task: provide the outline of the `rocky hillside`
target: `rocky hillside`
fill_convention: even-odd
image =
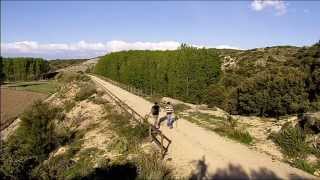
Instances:
[[[246,115],[252,115],[278,117],[282,115],[319,110],[320,93],[320,44],[318,43],[309,47],[301,47],[281,46],[262,48],[243,51],[232,50],[226,51],[218,51],[220,55],[222,63],[221,68],[223,72],[218,84],[212,84],[208,92],[208,104],[211,106],[218,106],[233,114]]]

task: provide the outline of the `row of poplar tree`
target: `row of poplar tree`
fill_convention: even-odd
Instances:
[[[289,60],[284,62],[275,60],[271,56],[266,60],[267,64],[260,67],[255,65],[256,59],[256,55],[260,51],[242,51],[248,54],[247,58],[244,63],[239,63],[236,68],[222,72],[220,69],[221,61],[215,49],[199,49],[182,45],[178,50],[172,51],[131,51],[111,53],[101,58],[95,68],[95,72],[111,79],[137,88],[148,94],[158,94],[162,96],[167,96],[194,103],[205,103],[211,106],[217,106],[233,114],[252,115],[278,117],[283,115],[318,110],[320,110],[320,42],[310,47],[300,48]],[[285,49],[278,48],[283,52]]]
[[[220,68],[221,63],[218,54],[207,49],[199,49],[183,44],[178,50],[170,51],[150,51],[146,50],[142,51],[127,51],[112,53],[105,56],[99,61],[95,68],[96,73],[107,77],[111,79],[134,87],[140,89],[147,94],[158,94],[168,96],[195,103],[203,103],[207,98],[209,85],[218,81],[220,73],[221,73]]]
[[[39,79],[41,74],[48,72],[50,68],[48,61],[45,60],[40,58],[26,58],[22,57],[12,58],[5,58],[1,57],[0,61],[1,71],[2,71],[1,76],[1,80],[6,81],[26,81],[35,80]]]

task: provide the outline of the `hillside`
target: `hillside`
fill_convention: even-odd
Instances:
[[[219,91],[224,91],[224,98],[212,103],[212,105],[216,105],[223,108],[229,112],[236,114],[247,114],[263,116],[271,116],[275,117],[283,115],[316,110],[319,108],[319,70],[320,64],[319,60],[320,56],[320,46],[319,43],[312,46],[299,48],[297,47],[279,46],[235,52],[226,54],[221,58],[223,62],[221,67],[224,72],[218,84],[213,89],[213,95]]]
[[[57,60],[52,60],[48,61],[50,66],[51,71],[53,71],[64,68],[71,66],[78,65],[88,60],[86,59],[55,59]]]
[[[157,148],[147,140],[148,130],[144,124],[139,124],[135,123],[127,112],[122,109],[102,90],[96,86],[89,78],[84,75],[75,73],[63,72],[57,79],[61,84],[58,91],[49,98],[44,101],[37,101],[21,115],[19,120],[10,127],[5,132],[1,131],[0,162],[0,175],[1,179],[57,179],[61,180],[70,179],[164,179],[172,177],[171,171],[161,159]]]
[[[319,43],[309,47],[303,47],[279,46],[247,50],[237,50],[199,49],[182,45],[178,50],[172,51],[134,51],[120,52],[108,54],[101,58],[95,69],[96,73],[141,90],[143,93],[160,96],[167,96],[198,104],[205,103],[211,106],[217,106],[233,114],[278,117],[283,115],[311,111],[319,110],[320,93],[319,67],[320,47]]]
[[[308,134],[297,139],[287,124],[291,118],[296,120],[295,116],[288,117],[281,120],[257,118],[257,117],[232,116],[218,108],[208,108],[191,104],[185,104],[181,101],[175,105],[176,113],[180,118],[173,131],[163,126],[161,130],[173,141],[164,160],[158,159],[155,144],[147,143],[145,127],[135,127],[136,123],[131,123],[128,116],[101,89],[97,88],[87,77],[80,73],[72,73],[63,71],[56,79],[62,84],[59,91],[42,104],[33,106],[34,111],[27,111],[22,117],[22,122],[27,121],[34,125],[37,121],[31,121],[30,117],[36,118],[44,117],[45,122],[50,124],[54,123],[54,134],[46,134],[42,126],[36,132],[27,134],[25,130],[29,128],[28,124],[22,123],[20,129],[14,126],[11,136],[3,146],[4,158],[0,159],[2,164],[0,173],[5,173],[6,177],[13,175],[35,177],[50,177],[60,179],[89,178],[104,178],[108,177],[129,179],[140,178],[150,179],[154,178],[163,179],[176,177],[190,179],[201,176],[211,178],[215,177],[232,178],[237,177],[241,170],[241,175],[247,178],[274,178],[285,177],[292,178],[313,177],[280,161],[283,161],[312,174],[319,175],[319,161],[313,158],[319,156],[317,146],[313,146],[313,137]],[[147,101],[106,82],[101,83],[142,115],[149,112],[151,104]],[[35,143],[39,145],[48,147],[49,151],[30,151],[31,155],[40,159],[31,163],[32,167],[24,167],[30,162],[24,159],[30,157],[28,150],[30,143]],[[132,146],[131,137],[135,137],[139,139],[137,152],[136,145]],[[19,171],[14,167],[16,163],[26,169]],[[35,136],[40,135],[44,138],[40,141],[33,141]],[[289,143],[290,151],[284,146],[275,143]],[[200,174],[204,164],[207,168],[206,174]],[[264,163],[257,166],[256,160],[260,162],[262,157]],[[280,139],[289,132],[289,138]],[[50,141],[49,146],[46,145],[48,137]],[[21,150],[11,152],[16,147]],[[15,155],[18,161],[11,159]],[[220,136],[228,137],[232,140],[226,139]],[[243,156],[238,156],[240,150]],[[22,142],[16,140],[18,136]],[[308,148],[315,148],[309,152]],[[297,153],[305,156],[296,156]],[[288,153],[291,158],[286,158]],[[301,144],[295,144],[298,140]],[[291,153],[295,153],[293,159]],[[286,172],[292,172],[290,176]],[[225,163],[230,161],[229,166]],[[201,157],[202,153],[206,158]],[[49,107],[45,104],[49,102]],[[50,136],[55,138],[50,140]],[[194,163],[189,163],[194,159]],[[177,101],[168,98],[171,101]]]

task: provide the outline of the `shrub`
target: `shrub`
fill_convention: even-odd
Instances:
[[[253,142],[253,138],[252,137],[247,131],[240,129],[232,128],[228,126],[224,126],[216,128],[215,127],[214,131],[222,135],[224,135],[230,138],[240,142],[244,144],[251,144]]]
[[[109,101],[99,96],[96,96],[96,97],[92,99],[92,102],[96,104],[104,104],[109,103]]]
[[[64,109],[66,112],[70,112],[72,108],[76,105],[75,101],[71,100],[67,101],[64,103]]]
[[[278,133],[273,135],[272,138],[273,139],[275,143],[279,145],[283,153],[289,157],[294,158],[298,157],[302,158],[306,157],[307,154],[309,150],[307,143],[305,141],[305,136],[303,132],[300,128],[290,127],[292,126],[287,126],[287,127],[283,129]]]
[[[72,72],[62,72],[58,74],[57,79],[59,82],[64,83],[69,83],[73,81],[84,81],[86,82],[90,80],[91,79],[87,76],[83,74]]]
[[[216,128],[213,130],[215,131],[230,138],[245,144],[251,144],[253,141],[253,139],[251,135],[245,130],[237,128],[237,120],[233,118],[231,117],[233,116],[228,116],[226,120],[226,121],[221,124]]]
[[[134,143],[139,142],[148,136],[148,124],[144,123],[140,123],[132,125],[130,121],[130,116],[126,114],[118,114],[114,112],[107,115],[107,119],[109,119],[111,123],[112,129],[114,129],[118,135],[126,138],[129,144],[133,144]]]
[[[293,166],[294,166],[305,171],[310,173],[313,174],[316,169],[313,165],[309,163],[306,160],[302,159],[297,158],[299,159],[294,159],[293,163],[292,161]]]
[[[81,101],[86,99],[95,93],[96,93],[96,89],[94,84],[90,83],[85,83],[85,84],[81,86],[79,92],[76,94],[75,99],[77,101]]]
[[[142,153],[138,154],[137,158],[135,159],[135,163],[139,168],[139,174],[137,178],[138,179],[144,180],[155,179],[160,179],[164,180],[169,179],[173,179],[171,172],[171,169],[166,166],[157,152],[151,152],[150,154]]]
[[[188,109],[190,109],[190,107],[184,104],[176,104],[175,106],[174,104],[174,109],[176,112],[180,112],[184,111]]]
[[[33,104],[31,108],[24,112],[21,118],[21,122],[19,127],[13,135],[9,137],[7,141],[4,146],[3,153],[1,156],[1,161],[0,168],[8,175],[18,179],[24,179],[31,176],[32,169],[38,165],[42,161],[48,157],[49,153],[59,145],[59,140],[58,136],[55,131],[55,126],[54,121],[60,113],[61,109],[49,106],[49,104],[38,101]]]
[[[208,107],[212,107],[216,106],[222,108],[224,107],[225,102],[227,95],[227,89],[223,87],[225,86],[214,85],[210,85],[208,89],[208,96],[206,100],[206,102],[208,105]]]
[[[235,104],[237,111],[241,114],[249,114],[263,116],[267,116],[278,117],[283,115],[306,111],[309,105],[308,99],[308,94],[305,89],[305,75],[298,68],[286,67],[276,68],[258,73],[251,78],[249,78],[242,82],[240,86],[237,91],[237,104]]]

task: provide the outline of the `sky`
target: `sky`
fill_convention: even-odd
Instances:
[[[241,1],[126,1],[91,1],[1,1],[1,56],[7,57],[18,56],[27,56],[40,57],[48,59],[65,58],[87,58],[94,57],[117,51],[134,49],[169,50],[176,49],[182,42],[199,47],[218,48],[250,49],[254,48],[280,45],[309,46],[320,40],[320,1],[246,0]]]

